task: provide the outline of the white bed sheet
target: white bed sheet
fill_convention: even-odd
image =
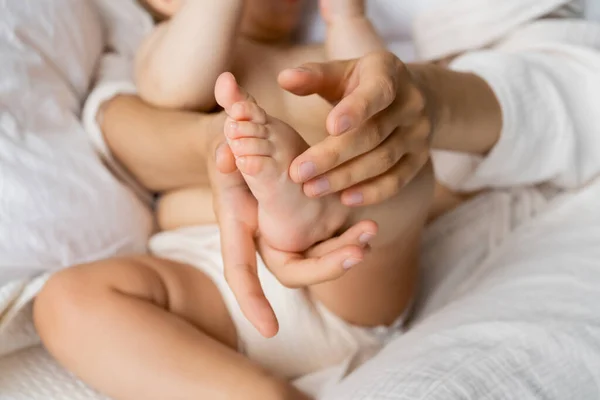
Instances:
[[[596,205],[600,196],[598,184],[557,205],[558,211],[524,228],[498,256],[486,263],[465,264],[449,270],[444,263],[429,256],[430,265],[424,277],[430,300],[422,308],[414,331],[392,344],[375,360],[327,395],[331,399],[537,399],[600,399],[600,334],[596,303],[600,303],[598,266],[600,259],[597,243],[600,232],[600,220]],[[107,173],[89,146],[78,121],[80,107],[99,48],[73,40],[73,32],[85,32],[100,41],[104,29],[94,17],[89,0],[0,0],[0,54],[4,68],[0,78],[0,163],[0,191],[10,186],[13,198],[0,197],[0,219],[5,229],[7,220],[22,224],[0,231],[0,266],[12,283],[1,287],[0,306],[27,301],[41,281],[12,280],[109,254],[141,251],[150,226],[147,214],[139,214],[137,200]],[[0,315],[0,368],[0,400],[97,400],[104,399],[55,364],[39,345],[28,313]],[[11,215],[12,210],[5,205],[16,199],[34,199],[24,211],[33,217],[40,208],[46,211],[43,216],[28,220],[27,215]],[[139,228],[134,238],[116,230],[125,218]],[[80,60],[75,69],[61,55],[63,41]],[[55,208],[53,198],[64,198],[64,208]],[[51,18],[69,20],[60,30]],[[96,209],[104,210],[100,220],[92,221]],[[11,17],[17,14],[21,22],[17,30]],[[75,220],[83,230],[70,231]],[[31,35],[33,27],[45,29]],[[43,83],[49,75],[53,84]],[[499,311],[490,317],[489,309]]]

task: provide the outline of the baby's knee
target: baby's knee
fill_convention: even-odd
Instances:
[[[113,280],[105,278],[110,275],[114,276],[115,271],[136,260],[118,259],[113,259],[65,269],[54,274],[46,283],[34,301],[33,313],[34,323],[39,335],[46,346],[55,348],[64,344],[68,346],[68,339],[75,329],[83,324],[93,323],[94,314],[106,305],[107,296],[118,293],[113,289]]]
[[[33,314],[34,323],[37,331],[45,346],[51,349],[62,347],[66,345],[65,341],[68,337],[67,331],[82,310],[80,309],[84,303],[84,295],[86,288],[80,284],[80,274],[73,269],[68,269],[54,274],[46,283],[34,301]]]

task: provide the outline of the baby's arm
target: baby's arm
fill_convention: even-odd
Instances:
[[[171,20],[158,26],[139,51],[136,63],[136,81],[141,98],[158,107],[204,111],[210,111],[215,107],[214,86],[219,75],[228,69],[243,8],[243,0],[184,0],[181,8]]]
[[[371,52],[381,50],[385,50],[385,44],[365,14],[365,7],[364,0],[321,0],[322,13],[328,25],[327,40],[326,44],[328,56],[331,60],[348,59],[359,58]]]

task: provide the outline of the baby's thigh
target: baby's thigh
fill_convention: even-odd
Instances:
[[[199,270],[188,265],[148,256],[136,256],[125,258],[116,258],[77,266],[59,272],[50,278],[36,299],[34,306],[34,319],[38,330],[43,339],[45,335],[58,335],[67,338],[69,332],[61,332],[68,324],[64,321],[85,321],[92,313],[120,313],[113,308],[115,296],[124,296],[164,310],[178,316],[215,339],[233,348],[237,347],[237,339],[235,329],[219,291],[211,279]]]

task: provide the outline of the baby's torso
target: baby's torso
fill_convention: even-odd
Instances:
[[[308,62],[320,62],[325,60],[325,51],[323,46],[295,46],[279,47],[249,41],[245,39],[240,39],[232,61],[232,71],[241,85],[252,95],[268,114],[287,123],[299,132],[310,145],[321,141],[326,135],[325,120],[332,106],[318,96],[301,97],[290,94],[279,87],[277,80],[278,74],[285,69],[299,66]],[[161,229],[168,230],[182,227],[217,223],[212,208],[212,193],[209,187],[185,188],[164,194],[158,206],[157,215]]]

